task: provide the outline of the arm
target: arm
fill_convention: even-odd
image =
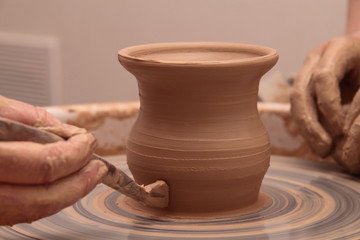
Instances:
[[[347,35],[351,35],[355,36],[360,37],[360,1],[358,0],[348,0],[347,20],[346,33]]]

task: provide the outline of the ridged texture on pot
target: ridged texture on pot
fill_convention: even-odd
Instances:
[[[241,44],[219,43],[171,43],[138,46],[121,50],[118,55],[122,65],[135,76],[138,82],[141,108],[139,116],[130,134],[127,147],[127,159],[129,167],[136,181],[141,184],[148,184],[160,179],[166,181],[170,188],[170,201],[169,210],[176,212],[195,212],[224,211],[243,207],[256,201],[262,180],[269,166],[270,148],[268,136],[258,115],[257,108],[258,87],[260,78],[277,62],[277,51],[263,47]]]

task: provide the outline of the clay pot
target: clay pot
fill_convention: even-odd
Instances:
[[[258,115],[257,104],[259,79],[276,63],[278,56],[277,51],[266,47],[233,43],[194,42],[196,43],[166,43],[135,46],[120,50],[118,55],[120,63],[135,76],[138,82],[140,101],[140,113],[128,139],[127,150],[127,159],[128,165],[136,181],[141,184],[148,184],[160,179],[166,181],[170,188],[170,201],[169,210],[176,212],[216,212],[237,209],[256,202],[262,180],[269,166],[270,150],[269,138]]]

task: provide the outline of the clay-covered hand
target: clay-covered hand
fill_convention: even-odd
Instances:
[[[96,145],[96,140],[94,136],[83,129],[64,124],[49,114],[42,108],[35,107],[31,105],[0,96],[0,117],[6,118],[24,123],[33,126],[47,129],[67,138],[67,141],[47,144],[41,144],[29,142],[0,141],[0,225],[10,225],[23,222],[30,222],[51,215],[72,204],[91,191],[107,172],[106,166],[100,161],[90,159]]]
[[[318,47],[308,54],[303,67],[295,79],[294,87],[291,96],[291,107],[293,118],[297,122],[303,136],[314,152],[323,157],[331,155],[341,164],[347,168],[351,173],[360,173],[360,149],[358,146],[360,135],[360,97],[358,91],[360,79],[360,39],[355,37],[345,36],[330,40],[330,41]],[[344,105],[350,103],[349,109],[345,111]]]

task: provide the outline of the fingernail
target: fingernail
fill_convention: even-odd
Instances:
[[[96,135],[90,134],[92,133],[88,133],[83,135],[87,135],[91,145],[91,149],[95,149],[97,146],[97,140],[95,136]]]
[[[85,191],[87,193],[93,189],[97,184],[101,183],[102,178],[106,175],[108,170],[104,163],[98,160],[93,160],[88,163],[89,164],[82,169],[81,176],[82,174],[85,182],[86,182],[86,186]]]
[[[87,130],[83,128],[81,128],[68,124],[63,123],[62,126],[63,124],[63,126],[67,131],[69,135],[69,137],[72,136],[79,134],[87,133]]]
[[[101,161],[97,160],[92,160],[95,161],[96,161],[98,165],[98,169],[96,177],[98,183],[100,183],[104,177],[105,177],[108,172],[108,169],[105,164]]]
[[[82,134],[76,135],[71,138],[70,137],[70,141],[83,143],[84,144],[89,145],[90,149],[94,150],[97,146],[97,141],[96,137],[93,134],[89,133],[85,133],[87,134]]]

